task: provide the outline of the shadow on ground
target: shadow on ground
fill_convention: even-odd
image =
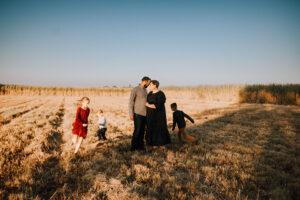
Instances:
[[[199,139],[199,144],[186,143],[182,144],[177,143],[177,134],[172,134],[172,144],[167,146],[168,152],[156,150],[150,153],[141,151],[129,152],[131,137],[123,135],[108,141],[100,143],[93,148],[87,150],[71,160],[70,167],[67,172],[59,161],[59,155],[54,155],[42,163],[38,164],[32,174],[35,183],[29,187],[30,198],[38,196],[43,199],[56,198],[78,198],[92,192],[93,199],[109,199],[108,189],[104,187],[104,182],[98,183],[95,178],[99,175],[103,175],[106,181],[116,179],[130,195],[140,198],[159,199],[231,199],[235,198],[246,199],[297,199],[300,195],[299,191],[300,185],[300,151],[299,147],[300,117],[299,108],[295,107],[252,105],[247,105],[239,109],[227,110],[219,117],[187,128],[187,133]],[[197,120],[207,119],[211,115],[217,114],[218,109],[195,116]],[[118,192],[122,189],[109,189]],[[53,150],[60,150],[58,147]],[[57,145],[61,143],[59,139]]]

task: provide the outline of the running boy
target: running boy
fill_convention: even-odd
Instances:
[[[182,111],[178,110],[177,109],[177,105],[176,103],[172,103],[171,106],[171,108],[173,112],[173,126],[172,131],[174,131],[177,123],[178,125],[178,130],[179,128],[178,135],[179,141],[182,142],[181,135],[188,140],[192,142],[196,142],[195,138],[191,136],[188,136],[185,132],[186,123],[184,118],[186,117],[188,119],[193,123],[194,123],[194,120],[189,116]]]

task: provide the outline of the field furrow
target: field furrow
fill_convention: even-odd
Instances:
[[[34,97],[30,97],[28,96],[24,97],[20,96],[4,97],[2,95],[2,99],[0,96],[0,109],[1,107],[0,111],[1,111],[6,108],[13,106],[15,106],[21,104],[26,103],[35,99],[37,98]]]
[[[4,125],[9,123],[14,119],[19,117],[38,108],[48,102],[46,101],[48,100],[41,100],[37,102],[32,103],[34,104],[25,105],[20,107],[16,107],[6,111],[3,111],[0,115],[0,125]]]
[[[55,111],[59,105],[58,99],[43,99],[43,105],[25,114],[0,128],[1,133],[0,137],[0,141],[2,145],[0,153],[1,153],[1,172],[0,177],[4,181],[0,183],[0,195],[1,199],[9,198],[9,191],[13,191],[15,198],[26,198],[22,193],[26,188],[25,186],[29,184],[32,179],[31,171],[34,164],[47,158],[42,150],[43,145],[42,141],[47,141],[47,132],[51,131],[53,127],[54,119],[56,115]],[[27,188],[31,190],[33,188]]]
[[[43,101],[43,99],[39,98],[34,98],[36,99],[32,99],[16,103],[16,104],[10,106],[6,106],[6,105],[1,108],[0,110],[0,114],[6,115],[4,114],[8,113],[15,111],[14,110],[23,108],[34,105],[38,103]]]
[[[2,104],[3,107],[0,110],[0,114],[1,114],[6,111],[9,110],[22,107],[29,103],[33,103],[34,101],[38,101],[38,99],[30,99],[28,100],[19,102],[8,104]]]
[[[44,133],[44,138],[41,143],[40,150],[44,154],[45,159],[36,162],[30,173],[34,181],[27,188],[30,192],[29,196],[33,196],[37,198],[45,199],[49,199],[54,196],[57,189],[62,187],[64,183],[64,176],[65,172],[63,166],[64,166],[63,162],[64,158],[61,156],[62,150],[62,144],[64,143],[63,136],[63,131],[62,127],[63,119],[65,111],[64,106],[64,100],[59,106],[57,112],[49,117],[49,121],[50,129]]]
[[[300,185],[300,159],[299,155],[300,147],[300,108],[296,106],[262,105],[244,104],[215,104],[190,101],[193,106],[181,99],[171,98],[166,103],[169,128],[172,122],[172,113],[168,107],[171,102],[177,102],[180,108],[195,119],[195,124],[187,123],[186,133],[196,138],[199,142],[195,144],[186,141],[180,143],[176,132],[170,131],[172,144],[167,145],[167,151],[156,149],[150,152],[139,151],[131,152],[130,148],[133,129],[133,123],[128,116],[128,98],[120,97],[97,97],[91,98],[88,131],[87,137],[83,142],[77,155],[73,155],[75,147],[71,142],[72,134],[72,127],[78,105],[78,97],[49,97],[23,104],[30,106],[18,111],[17,105],[12,111],[5,111],[10,117],[14,114],[22,112],[40,105],[36,108],[11,119],[10,123],[6,123],[0,127],[0,180],[0,199],[7,199],[188,199],[295,199],[300,195],[298,189]],[[107,141],[98,141],[96,134],[98,120],[96,114],[99,109],[103,110],[108,122]]]

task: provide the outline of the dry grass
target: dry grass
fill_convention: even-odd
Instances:
[[[242,85],[220,85],[216,86],[204,85],[205,86],[191,87],[169,87],[163,88],[163,89],[167,95],[167,96],[172,97],[179,99],[183,97],[185,98],[202,100],[202,102],[212,102],[210,101],[219,102],[237,102],[239,99],[239,91],[245,87]]]
[[[179,99],[184,98],[200,100],[202,103],[211,102],[229,102],[252,103],[265,103],[285,105],[300,105],[300,84],[284,84],[286,85],[273,84],[269,85],[225,85],[211,86],[207,85],[195,87],[168,87],[162,88],[168,97]],[[22,95],[27,96],[88,96],[92,97],[103,96],[116,97],[114,96],[123,97],[128,97],[132,88],[102,87],[104,88],[82,88],[60,87],[45,87],[33,86],[11,85],[6,85],[0,84],[0,95],[18,96]]]
[[[71,144],[71,130],[76,110],[75,102],[81,97],[48,97],[0,96],[0,117],[11,120],[0,125],[0,167],[0,199],[166,199],[297,199],[300,195],[300,144],[299,138],[300,128],[300,108],[296,106],[290,106],[251,104],[231,104],[232,102],[205,101],[201,99],[184,98],[173,96],[167,90],[167,122],[171,123],[170,103],[177,102],[179,107],[195,119],[195,124],[188,123],[187,133],[199,139],[199,144],[179,144],[175,133],[171,133],[172,139],[172,144],[167,146],[167,152],[156,150],[150,153],[129,151],[133,125],[128,118],[127,109],[128,96],[111,97],[107,96],[91,98],[91,112],[88,136],[84,141],[77,157],[72,154],[74,148]],[[103,109],[108,121],[108,142],[98,142],[95,135],[97,118],[95,112],[99,108]],[[12,117],[16,112],[20,113],[28,112]]]
[[[275,84],[272,84],[268,85],[251,85],[247,86],[242,90],[241,90],[239,95],[240,97],[240,102],[243,103],[265,103],[285,105],[300,105],[300,84],[289,84],[281,85]]]
[[[118,88],[114,87],[110,88],[111,87],[95,88],[83,88],[61,87],[49,87],[35,86],[13,85],[6,85],[0,84],[0,95],[14,95],[18,96],[22,95],[29,96],[27,95],[34,96],[88,96],[123,96],[128,95],[131,90],[131,88]]]

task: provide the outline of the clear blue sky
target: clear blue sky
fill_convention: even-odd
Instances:
[[[176,1],[150,0],[90,1],[86,0],[74,1],[50,0],[30,1],[0,0],[0,83],[15,84],[57,86],[78,86],[82,87],[111,85],[124,86],[137,84],[144,74],[160,81],[162,85],[193,86],[205,84],[285,83],[300,83],[300,1],[282,0],[258,0],[240,1],[220,0]]]

